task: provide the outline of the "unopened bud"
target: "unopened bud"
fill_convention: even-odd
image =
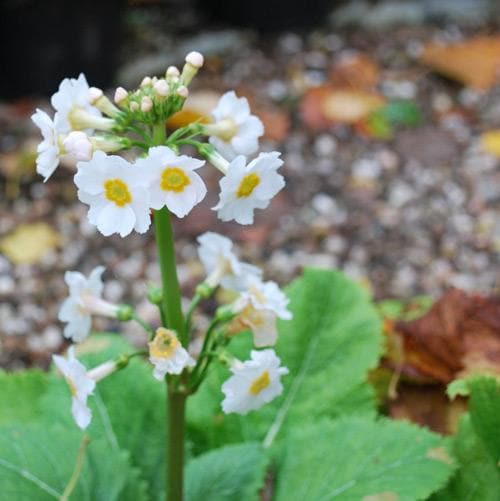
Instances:
[[[87,161],[91,159],[93,150],[92,145],[88,137],[84,132],[80,131],[73,131],[64,139],[63,144],[65,151],[79,161]]]
[[[178,77],[180,76],[180,72],[178,68],[174,66],[170,66],[166,71],[166,77],[170,78],[174,77]]]
[[[198,284],[195,291],[197,295],[201,296],[204,299],[209,298],[212,294],[214,290],[214,288],[210,286],[210,285],[204,282],[203,282],[199,284]]]
[[[117,307],[118,308],[116,312],[116,317],[119,321],[124,322],[126,322],[132,320],[134,313],[134,311],[130,305],[122,304]]]
[[[160,96],[164,97],[168,95],[169,91],[169,87],[165,79],[159,79],[154,85],[154,89],[156,93]]]
[[[185,99],[188,97],[189,93],[188,88],[185,86],[180,86],[176,91],[179,96]]]
[[[116,104],[120,104],[123,101],[128,97],[128,92],[122,87],[118,87],[115,92],[114,96],[114,100]]]
[[[142,112],[148,112],[152,109],[153,105],[153,102],[150,97],[146,96],[144,96],[141,101],[141,103],[140,107]]]
[[[139,109],[139,105],[136,101],[132,101],[129,106],[131,111],[134,112],[138,111]]]
[[[140,85],[141,89],[143,87],[150,86],[151,84],[151,78],[149,76],[145,76],[147,77],[144,77]]]
[[[198,69],[202,67],[204,62],[204,58],[202,54],[196,51],[192,51],[187,55],[185,59],[186,63],[190,64],[196,68]]]
[[[90,104],[95,104],[95,102],[103,96],[103,91],[100,89],[96,87],[90,87],[89,90],[88,95]]]
[[[162,289],[158,287],[152,287],[148,292],[148,296],[147,294],[148,299],[152,304],[159,305],[161,304],[163,296],[162,291]]]

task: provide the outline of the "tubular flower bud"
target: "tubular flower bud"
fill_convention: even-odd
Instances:
[[[177,94],[181,97],[185,99],[188,97],[189,93],[188,88],[185,86],[183,85],[179,87],[178,88],[176,91]]]
[[[126,100],[128,96],[128,92],[122,87],[117,87],[117,88],[114,95],[114,102],[119,105],[125,100]]]
[[[165,79],[160,79],[155,83],[153,87],[157,95],[162,97],[166,97],[169,93],[169,87]]]
[[[169,66],[167,70],[166,71],[166,76],[167,78],[178,77],[180,76],[180,73],[178,68],[174,66]]]
[[[147,76],[146,77],[145,76],[141,82],[140,87],[143,88],[151,85],[152,82],[151,77]]]
[[[203,64],[203,56],[198,52],[191,52],[186,56],[185,60],[185,64],[182,71],[181,78],[182,81],[187,87],[199,70]]]
[[[133,112],[135,112],[139,110],[139,105],[136,101],[132,101],[130,104],[130,110]]]
[[[141,106],[140,104],[141,111],[145,113],[151,111],[151,110],[153,107],[153,102],[150,97],[146,96],[144,96],[141,101]]]
[[[90,87],[89,90],[89,102],[93,105],[95,105],[96,101],[102,97],[104,92],[100,89],[96,87]]]

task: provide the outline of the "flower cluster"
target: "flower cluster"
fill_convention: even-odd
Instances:
[[[74,178],[80,201],[89,206],[88,219],[105,236],[117,233],[124,238],[133,231],[144,234],[151,224],[150,211],[165,207],[179,218],[183,218],[204,199],[207,189],[197,170],[204,166],[205,161],[178,153],[180,146],[192,146],[221,172],[219,201],[214,208],[221,220],[249,224],[253,222],[255,209],[264,209],[284,185],[284,178],[277,172],[282,163],[279,152],[263,153],[250,160],[246,157],[257,152],[264,129],[260,119],[252,115],[247,100],[231,91],[223,95],[212,113],[212,122],[207,124],[193,123],[167,134],[164,125],[157,127],[157,136],[149,134],[151,127],[161,124],[181,109],[189,93],[188,85],[203,63],[201,53],[189,53],[181,73],[175,66],[168,68],[163,78],[145,77],[135,92],[117,87],[112,103],[99,88],[89,86],[83,73],[76,79],[64,79],[50,101],[56,113],[52,119],[43,111],[37,110],[32,119],[42,132],[43,140],[38,147],[37,170],[46,180],[54,173],[62,156],[69,155],[77,161],[77,172]],[[134,162],[111,154],[130,149],[143,150]],[[208,137],[208,143],[196,138]]]
[[[43,140],[38,149],[37,170],[47,180],[54,172],[63,156],[70,155],[76,162],[75,182],[79,200],[88,206],[88,220],[105,236],[116,234],[125,237],[133,231],[146,233],[154,217],[156,227],[171,213],[182,219],[207,196],[207,188],[199,173],[207,161],[221,172],[219,200],[214,209],[221,220],[249,224],[253,222],[255,209],[265,209],[286,183],[278,170],[283,163],[278,152],[260,153],[252,159],[246,157],[256,154],[264,131],[261,121],[251,113],[247,100],[230,91],[224,94],[213,111],[210,124],[192,123],[171,131],[165,129],[166,120],[181,109],[189,93],[188,86],[203,63],[202,55],[193,51],[186,58],[182,71],[173,66],[168,68],[163,77],[144,77],[138,89],[130,91],[118,86],[112,103],[99,88],[89,87],[83,74],[77,79],[64,79],[51,101],[56,113],[52,118],[40,109],[31,117],[42,133]],[[143,350],[110,360],[88,371],[75,356],[75,346],[70,346],[67,358],[54,354],[53,361],[67,381],[71,391],[73,417],[80,428],[88,427],[92,413],[86,402],[99,380],[126,366],[133,356],[149,356],[154,378],[168,383],[170,390],[190,394],[197,390],[213,361],[225,364],[232,374],[222,386],[224,412],[247,413],[276,398],[283,390],[280,378],[288,372],[272,348],[277,340],[277,319],[289,320],[288,300],[276,283],[263,280],[261,270],[238,259],[228,238],[213,232],[207,232],[198,237],[198,254],[206,272],[206,279],[198,285],[188,311],[182,312],[179,292],[172,298],[167,295],[172,278],[172,267],[168,269],[169,279],[165,279],[165,264],[160,259],[163,287],[149,290],[148,299],[159,308],[158,325],[152,325],[140,318],[131,306],[114,304],[103,299],[103,267],[97,266],[87,277],[76,271],[68,271],[64,277],[70,291],[59,312],[59,319],[66,323],[63,335],[74,343],[83,342],[90,334],[93,316],[100,315],[124,322],[133,321],[143,328],[148,338]],[[193,313],[200,302],[213,296],[219,287],[229,290],[235,300],[217,308],[207,329],[198,335],[204,346],[190,342],[194,336]],[[235,359],[227,349],[231,339],[243,331],[252,331],[254,347],[247,362]],[[181,152],[182,147],[194,148],[202,159]],[[137,155],[118,156],[116,152],[135,150]],[[157,232],[157,241],[160,255],[164,244]],[[177,300],[178,310],[170,308]],[[169,254],[174,254],[172,239]]]

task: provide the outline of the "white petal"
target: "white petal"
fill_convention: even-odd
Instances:
[[[85,403],[74,397],[72,399],[72,414],[74,419],[76,423],[82,430],[88,427],[91,421],[92,415],[91,411]]]
[[[114,233],[118,233],[123,237],[127,236],[133,229],[136,222],[136,217],[132,208],[128,205],[122,207],[118,207],[113,203],[109,203],[100,211],[97,221],[97,228],[104,236],[108,236]]]

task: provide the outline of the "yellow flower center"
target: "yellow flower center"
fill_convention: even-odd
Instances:
[[[189,178],[183,170],[177,167],[168,167],[163,170],[161,177],[161,188],[165,191],[173,191],[177,193],[183,192],[185,187],[191,183]]]
[[[149,347],[150,355],[156,358],[163,358],[168,359],[172,357],[175,351],[179,347],[179,342],[174,332],[165,328],[161,327],[156,330],[156,334],[152,342],[148,343]]]
[[[237,193],[237,198],[245,198],[251,195],[254,190],[260,183],[260,179],[258,175],[254,173],[252,173],[245,176],[241,182],[238,188]]]
[[[104,182],[105,196],[108,200],[113,202],[119,207],[123,207],[131,202],[132,198],[130,192],[126,183],[119,179],[109,179]]]
[[[266,388],[270,385],[270,377],[269,373],[266,369],[261,375],[252,382],[249,389],[249,393],[255,396],[257,395]]]

